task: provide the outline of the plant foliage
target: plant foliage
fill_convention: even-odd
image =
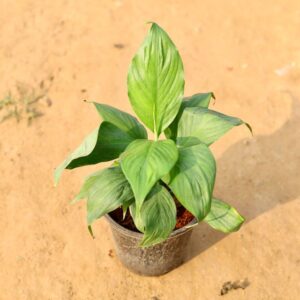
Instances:
[[[104,215],[120,207],[126,212],[128,208],[136,226],[144,235],[139,246],[146,247],[165,241],[173,231],[176,223],[176,208],[174,197],[190,212],[194,215],[198,222],[203,221],[215,229],[224,232],[237,231],[245,220],[232,206],[212,197],[216,173],[216,163],[209,146],[234,127],[244,124],[251,130],[251,126],[240,119],[222,114],[208,108],[214,93],[199,93],[189,97],[184,97],[184,78],[182,61],[178,51],[168,35],[161,27],[153,23],[146,38],[130,64],[127,81],[129,99],[133,109],[139,118],[154,134],[155,140],[149,140],[144,126],[134,116],[105,104],[93,103],[103,122],[55,169],[55,182],[57,183],[64,169],[70,169],[102,162],[116,160],[112,166],[94,173],[87,178],[75,200],[87,199],[87,222],[89,226]],[[164,133],[166,140],[158,139]]]

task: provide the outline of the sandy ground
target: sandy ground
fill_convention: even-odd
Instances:
[[[146,300],[216,299],[299,300],[300,234],[299,220],[300,206],[300,4],[299,0],[265,1],[204,0],[200,1],[57,1],[0,0],[0,95],[4,95],[20,81],[36,87],[44,79],[54,75],[53,83],[47,95],[52,102],[51,106],[40,104],[44,116],[36,119],[28,127],[24,119],[18,124],[13,118],[0,124],[0,193],[0,300],[66,299],[81,300],[133,299]],[[189,250],[189,258],[183,266],[160,278],[146,278],[135,275],[126,270],[112,252],[113,244],[108,224],[103,220],[98,221],[94,228],[96,239],[92,240],[86,229],[84,203],[71,207],[68,202],[78,190],[85,175],[100,167],[96,166],[65,172],[58,188],[53,188],[52,173],[54,168],[100,121],[92,106],[81,101],[87,99],[107,103],[132,112],[126,93],[126,75],[129,62],[146,33],[149,20],[156,21],[167,30],[178,47],[184,61],[186,78],[186,96],[201,91],[214,91],[217,98],[214,109],[243,118],[253,126],[255,135],[252,139],[245,128],[236,128],[213,146],[218,164],[218,171],[215,195],[231,203],[247,218],[247,222],[239,232],[227,236],[212,231],[205,224],[195,228]],[[235,290],[222,297],[218,294],[224,282],[248,278],[251,285],[244,290]],[[113,44],[123,44],[119,48]]]

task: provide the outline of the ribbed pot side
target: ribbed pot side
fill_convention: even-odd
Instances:
[[[109,215],[105,216],[110,223],[115,245],[117,255],[122,263],[130,270],[140,275],[149,276],[158,276],[166,273],[181,265],[184,261],[186,254],[188,242],[192,232],[192,228],[183,228],[175,230],[167,240],[162,243],[146,248],[137,247],[142,238],[142,234],[126,229],[113,220]],[[189,225],[196,222],[194,219]]]

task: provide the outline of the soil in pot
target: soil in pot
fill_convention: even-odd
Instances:
[[[115,221],[122,226],[130,230],[135,232],[139,232],[139,231],[136,227],[130,214],[128,210],[124,219],[123,218],[123,212],[121,208],[118,208],[109,214],[112,218]],[[177,210],[177,220],[176,224],[175,229],[179,229],[183,227],[189,223],[194,219],[194,216],[182,206],[177,202],[176,204]]]

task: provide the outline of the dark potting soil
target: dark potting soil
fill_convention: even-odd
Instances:
[[[139,232],[139,231],[136,227],[130,214],[128,210],[124,219],[123,218],[123,212],[121,208],[118,208],[109,214],[112,218],[115,221],[122,226],[130,230],[137,232]],[[183,227],[189,223],[194,219],[194,216],[182,206],[177,204],[176,202],[177,212],[177,220],[176,224],[175,229],[178,229]]]
[[[186,225],[191,222],[194,218],[194,216],[187,210],[182,206],[178,207],[177,208],[177,221],[175,227],[177,229],[184,227]]]

